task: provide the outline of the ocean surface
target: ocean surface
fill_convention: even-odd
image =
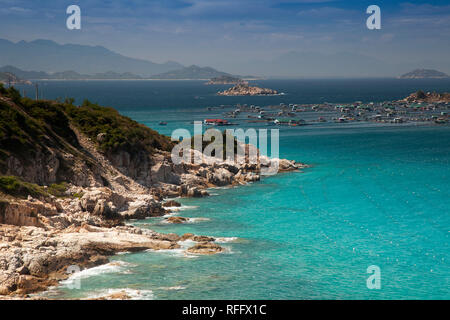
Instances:
[[[124,290],[135,298],[150,299],[450,299],[449,237],[450,233],[450,126],[373,124],[360,122],[343,124],[329,123],[298,127],[280,127],[280,157],[308,163],[312,166],[302,172],[280,174],[246,186],[210,190],[211,197],[199,199],[181,199],[183,206],[178,215],[195,218],[192,224],[174,225],[164,224],[161,218],[132,221],[134,225],[162,232],[191,233],[219,237],[227,252],[212,256],[185,255],[181,250],[157,252],[126,253],[112,257],[111,264],[83,271],[75,276],[81,283],[80,289],[71,289],[65,282],[43,294],[48,297],[63,298],[86,298]],[[278,90],[285,95],[266,97],[218,97],[214,93],[227,86],[206,86],[200,81],[53,81],[39,83],[45,98],[75,97],[78,103],[85,99],[114,107],[122,113],[167,135],[177,128],[192,129],[192,121],[223,116],[221,106],[246,103],[262,106],[281,103],[372,102],[399,99],[419,89],[425,90],[450,91],[450,80],[360,80],[267,80],[254,83]],[[373,264],[381,269],[381,289],[368,289],[366,281],[369,276],[366,269]],[[246,128],[267,128],[267,124],[249,123],[243,119],[235,119],[236,126]],[[32,87],[21,87],[31,96]],[[168,121],[168,126],[158,126],[159,121]],[[220,107],[209,112],[206,107]]]

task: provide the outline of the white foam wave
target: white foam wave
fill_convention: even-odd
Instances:
[[[94,292],[88,296],[88,299],[93,299],[104,298],[110,300],[114,300],[114,298],[110,296],[118,294],[122,294],[130,298],[130,300],[153,300],[154,296],[153,291],[149,290],[140,290],[125,288],[121,288],[123,289],[107,289],[99,291]]]
[[[208,190],[223,190],[230,189],[231,187],[229,184],[228,186],[212,187],[208,188]]]
[[[182,206],[177,208],[181,211],[190,209],[194,209],[198,208],[198,206],[194,206],[182,205]]]
[[[187,249],[195,244],[195,242],[191,240],[187,240],[183,241],[179,241],[178,243],[180,246],[180,248],[174,249],[165,249],[159,250],[151,249],[147,249],[146,252],[158,253],[167,254],[172,256],[188,258],[195,258],[196,256],[187,252]]]
[[[220,243],[227,243],[236,241],[240,238],[236,237],[217,237],[216,239],[215,237],[215,242]]]
[[[127,267],[132,266],[132,265],[126,262],[122,261],[116,261],[106,264],[102,265],[80,271],[75,273],[71,275],[68,279],[61,281],[61,284],[65,285],[66,284],[73,284],[73,280],[79,280],[103,274],[112,273],[124,273],[128,272]]]
[[[188,223],[196,223],[204,221],[208,221],[212,220],[208,218],[198,217],[196,218],[189,218]]]
[[[160,287],[157,289],[164,290],[184,290],[187,288],[183,286],[172,286],[170,287]]]
[[[181,211],[181,208],[183,207],[172,206],[174,207],[165,207],[164,209],[172,211]]]
[[[172,215],[176,214],[176,213],[181,211],[195,209],[199,207],[197,206],[193,206],[183,205],[180,207],[166,207],[165,209],[169,211],[164,217],[172,216]]]

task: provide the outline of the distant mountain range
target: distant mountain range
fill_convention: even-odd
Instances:
[[[37,40],[29,42],[23,41],[15,43],[4,39],[0,39],[0,65],[12,65],[25,70],[37,70],[44,71],[48,73],[61,72],[68,70],[74,70],[78,73],[83,74],[99,74],[108,72],[121,73],[132,73],[142,77],[149,77],[153,75],[183,68],[184,66],[176,62],[168,62],[160,64],[149,61],[127,57],[107,49],[101,46],[93,46],[70,44],[66,44],[62,45],[50,40]]]
[[[419,66],[430,69],[450,70],[450,61],[422,61],[398,63],[391,63],[363,54],[352,52],[322,53],[316,52],[302,52],[292,51],[268,60],[231,61],[227,62],[219,61],[222,70],[227,70],[229,73],[216,70],[210,67],[201,67],[194,65],[186,67],[176,62],[156,63],[149,61],[127,57],[100,46],[94,46],[71,44],[59,44],[50,40],[19,41],[18,43],[0,39],[0,66],[13,66],[23,70],[30,70],[26,75],[16,72],[11,72],[23,79],[68,79],[73,80],[86,79],[209,79],[224,76],[233,76],[232,73],[245,74],[253,74],[260,77],[285,78],[323,78],[334,77],[338,78],[347,77],[395,77]],[[254,78],[250,76],[244,76],[243,79]]]
[[[197,79],[199,80],[210,79],[223,76],[231,77],[232,75],[224,72],[218,71],[210,67],[200,67],[195,65],[191,65],[191,66],[172,71],[167,72],[152,76],[151,78],[156,79]]]
[[[92,75],[80,74],[74,71],[65,71],[61,72],[49,73],[41,71],[25,71],[20,69],[13,66],[5,66],[0,68],[0,72],[5,73],[13,74],[21,79],[38,80],[46,79],[55,80],[99,80],[130,79],[142,79],[142,77],[128,72],[124,73],[118,73],[109,71],[104,73],[97,73]]]
[[[51,73],[40,71],[25,71],[13,66],[0,67],[0,72],[5,73],[12,74],[22,79],[40,80],[44,79],[55,80],[119,80],[144,79],[143,77],[129,72],[123,73],[118,73],[110,71],[109,72],[92,74],[91,75],[83,74],[73,71],[67,71]],[[201,67],[193,65],[192,66],[169,72],[147,77],[151,79],[171,80],[182,79],[209,79],[223,77],[233,78],[232,76],[226,73],[218,71],[210,67]]]
[[[433,79],[449,78],[449,75],[439,71],[431,69],[417,69],[402,75],[400,78],[405,79],[430,79],[435,78]]]
[[[264,60],[255,59],[242,62],[238,61],[220,66],[224,69],[230,72],[235,72],[253,74],[266,77],[279,78],[360,78],[385,77],[396,77],[409,71],[421,66],[431,69],[437,69],[450,70],[450,61],[422,61],[394,63],[360,53],[345,51],[333,53],[325,53],[310,51],[290,51],[272,59]]]

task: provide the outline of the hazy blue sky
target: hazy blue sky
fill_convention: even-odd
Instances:
[[[378,1],[352,0],[348,1],[332,0],[132,0],[107,1],[93,0],[78,1],[44,0],[37,1],[21,0],[0,0],[0,38],[16,41],[22,40],[49,39],[62,43],[101,45],[128,56],[147,59],[157,62],[172,60],[185,64],[209,65],[233,71],[233,65],[252,60],[269,60],[291,51],[304,51],[324,53],[355,52],[391,62],[448,61],[450,54],[450,1]],[[80,5],[82,12],[82,31],[68,31],[65,25],[66,15],[65,10],[70,3]],[[372,4],[380,5],[382,14],[382,30],[371,30],[366,29],[366,8]]]

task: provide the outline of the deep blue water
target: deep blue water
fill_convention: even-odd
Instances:
[[[280,127],[280,157],[298,160],[313,165],[302,173],[284,173],[247,186],[227,189],[213,189],[211,197],[200,199],[182,199],[185,209],[178,215],[209,219],[183,225],[169,225],[156,218],[133,222],[137,225],[163,232],[193,233],[238,239],[223,244],[228,251],[220,255],[191,257],[179,252],[147,252],[119,255],[113,258],[118,264],[99,268],[84,273],[80,290],[71,290],[62,285],[47,294],[58,297],[84,297],[102,293],[109,290],[126,288],[138,297],[160,299],[450,299],[449,283],[450,179],[450,126],[378,125],[359,123],[355,124],[328,124],[300,127]],[[260,85],[276,89],[287,95],[270,97],[220,97],[213,95],[221,86],[206,86],[196,81],[114,81],[92,82],[49,82],[41,84],[46,98],[73,97],[80,101],[84,98],[117,108],[122,113],[167,134],[177,127],[191,129],[192,121],[222,115],[222,110],[207,112],[205,107],[243,103],[259,105],[290,103],[349,102],[360,100],[367,102],[399,99],[416,90],[450,91],[450,81],[381,79],[377,80],[322,80],[258,81]],[[368,290],[366,268],[375,264],[381,268],[381,290]],[[257,124],[238,119],[239,126],[259,128]],[[156,125],[163,120],[170,124],[164,127]]]

